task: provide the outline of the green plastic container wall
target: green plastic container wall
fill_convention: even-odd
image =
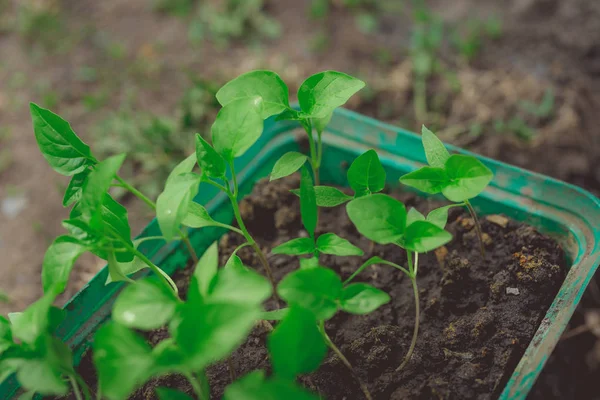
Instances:
[[[496,175],[488,189],[474,201],[474,206],[483,212],[503,213],[518,220],[525,221],[552,236],[562,245],[569,257],[571,268],[558,294],[550,307],[518,365],[500,395],[500,399],[524,399],[554,348],[600,262],[600,200],[584,190],[548,177],[489,159],[479,157]],[[323,138],[326,151],[321,171],[323,183],[346,185],[346,166],[357,156],[369,148],[377,149],[387,172],[389,185],[397,185],[400,176],[423,165],[426,161],[419,136],[393,126],[342,109],[336,111]],[[123,285],[118,282],[105,287],[107,272],[106,267],[64,306],[68,315],[56,332],[74,351],[77,362],[89,346],[97,328],[109,318],[112,305]],[[270,120],[266,123],[263,136],[244,156],[236,160],[241,193],[248,194],[257,180],[268,175],[274,163],[284,152],[299,149],[299,141],[304,135],[294,123]],[[180,245],[148,240],[139,249],[169,274],[189,263],[187,253]],[[230,222],[233,216],[225,196],[212,187],[202,185],[196,200],[205,205],[213,217],[222,222]],[[200,254],[225,231],[219,229],[205,228],[190,233],[190,240]],[[14,399],[20,390],[16,379],[12,377],[0,384],[0,399]],[[143,231],[139,237],[159,235],[159,229],[155,219]],[[450,151],[471,154],[463,150],[448,145]]]

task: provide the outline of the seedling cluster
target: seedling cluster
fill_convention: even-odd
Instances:
[[[401,182],[428,193],[441,193],[455,203],[435,210],[426,216],[383,193],[387,174],[375,150],[369,150],[355,159],[346,174],[353,196],[319,183],[319,169],[323,156],[323,133],[334,111],[365,85],[362,81],[339,72],[327,71],[309,77],[298,89],[299,110],[290,107],[287,85],[272,71],[252,71],[224,85],[215,96],[222,106],[211,129],[212,144],[196,134],[195,151],[173,169],[155,203],[117,174],[126,156],[122,154],[99,161],[63,118],[32,103],[31,110],[35,135],[42,153],[54,171],[72,178],[62,204],[72,210],[63,224],[68,233],[55,239],[44,256],[42,275],[44,296],[22,313],[9,314],[9,320],[0,317],[0,382],[14,373],[28,394],[64,395],[71,389],[77,399],[91,399],[94,395],[73,366],[72,350],[52,335],[65,313],[51,304],[64,291],[77,258],[88,251],[108,262],[108,284],[121,280],[128,284],[115,301],[111,320],[96,332],[93,345],[93,360],[98,373],[97,398],[124,399],[151,378],[174,373],[186,376],[198,398],[208,400],[211,392],[205,371],[210,365],[227,360],[233,382],[225,390],[224,399],[318,399],[295,381],[298,376],[316,371],[330,348],[352,373],[367,400],[372,398],[367,385],[325,331],[325,323],[340,311],[358,315],[369,314],[390,301],[388,293],[366,283],[353,282],[366,267],[375,264],[388,265],[409,276],[414,291],[416,314],[413,338],[398,371],[410,361],[417,340],[419,323],[418,256],[450,242],[452,235],[445,230],[449,207],[466,205],[476,218],[469,200],[483,191],[493,174],[472,156],[450,155],[442,143],[424,127],[423,142],[429,166],[401,177]],[[265,118],[297,120],[307,133],[310,150],[309,156],[296,152],[285,153],[274,166],[270,180],[278,179],[300,170],[300,189],[292,191],[300,197],[301,219],[309,237],[298,237],[273,248],[272,253],[300,256],[300,267],[276,283],[264,252],[244,224],[238,204],[240,194],[234,160],[242,155],[261,137]],[[359,232],[374,243],[399,246],[407,255],[406,267],[373,256],[345,280],[321,262],[321,254],[343,257],[364,256],[363,250],[333,233],[316,234],[320,207],[343,206]],[[168,274],[137,249],[141,242],[149,240],[180,241],[186,246],[195,265],[188,291],[184,297]],[[254,371],[238,379],[230,355],[242,344],[257,323],[271,330],[266,341],[273,373]],[[132,240],[126,209],[109,195],[111,187],[121,187],[141,199],[154,211],[163,235]],[[245,242],[233,251],[224,266],[220,268],[217,241],[198,258],[188,237],[188,228],[202,228],[210,226],[225,228],[244,237]],[[237,227],[214,220],[203,206],[193,201],[202,184],[215,186],[229,198]],[[237,254],[240,247],[252,246],[267,277],[245,266]],[[152,348],[139,333],[167,326],[170,337]],[[187,399],[189,395],[167,388],[157,388],[159,399]],[[144,268],[155,274],[134,281],[131,275]],[[266,311],[265,302],[274,297],[278,306]]]

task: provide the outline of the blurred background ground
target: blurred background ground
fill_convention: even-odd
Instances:
[[[157,195],[171,166],[192,151],[193,133],[207,134],[218,107],[213,96],[222,83],[249,69],[266,68],[278,71],[293,92],[304,78],[323,69],[337,69],[365,79],[367,86],[348,106],[362,113],[415,131],[425,122],[447,142],[579,185],[598,195],[600,186],[600,3],[595,0],[433,0],[429,1],[323,0],[0,0],[0,261],[0,298],[6,295],[0,313],[21,310],[41,294],[39,273],[46,246],[63,231],[59,222],[68,215],[61,205],[61,194],[67,182],[49,168],[36,147],[27,106],[31,100],[64,116],[98,154],[129,153],[125,174],[152,197]],[[530,398],[600,398],[594,384],[600,377],[599,321],[600,295],[597,282],[593,282],[571,323],[573,331],[560,344]],[[78,261],[67,296],[71,296],[104,265],[91,257]],[[128,204],[134,231],[141,229],[149,219],[144,206],[127,197],[120,199]]]

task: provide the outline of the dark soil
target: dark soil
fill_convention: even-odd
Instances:
[[[368,316],[356,316],[340,313],[326,324],[327,331],[349,360],[376,399],[439,398],[483,399],[497,397],[527,346],[562,282],[565,274],[564,254],[558,245],[529,226],[500,216],[482,217],[486,254],[483,260],[479,252],[473,222],[463,210],[454,209],[450,214],[448,229],[455,237],[452,242],[434,253],[421,255],[418,281],[421,299],[421,328],[416,349],[411,361],[401,373],[394,372],[408,350],[414,322],[414,302],[408,279],[396,270],[383,266],[373,266],[358,277],[389,293],[393,301]],[[268,184],[263,180],[242,204],[242,212],[249,229],[266,251],[287,240],[305,234],[300,220],[298,199],[288,191],[298,186],[296,178]],[[322,264],[347,277],[369,257],[376,255],[403,265],[406,261],[405,252],[393,246],[374,246],[359,235],[347,217],[343,207],[321,210],[320,233],[333,231],[364,249],[367,254],[363,258],[322,256]],[[337,357],[330,354],[317,373],[301,378],[301,382],[327,399],[362,399],[361,391],[350,373]],[[263,326],[257,326],[248,339],[230,358],[239,377],[253,369],[270,369],[265,343],[268,332]],[[192,393],[184,377],[168,376],[150,382],[131,398],[138,399],[154,398],[156,386],[171,386]],[[230,383],[230,372],[225,362],[208,369],[213,399],[220,398],[226,385]],[[299,267],[297,258],[270,254],[268,258],[278,280]],[[396,197],[425,213],[436,205],[430,201],[410,194],[395,193]],[[241,241],[237,235],[226,235],[219,244],[222,263]],[[187,289],[191,268],[179,272],[176,280],[183,294]],[[253,252],[244,250],[238,253],[248,266],[260,266]],[[148,341],[154,345],[168,336],[167,330],[162,329],[148,334]]]

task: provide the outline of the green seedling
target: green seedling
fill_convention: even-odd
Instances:
[[[310,237],[296,238],[284,243],[276,247],[272,250],[272,254],[303,255],[310,254],[315,258],[314,262],[318,264],[318,259],[321,254],[327,254],[341,256],[361,256],[364,254],[362,250],[349,242],[333,233],[327,233],[320,235],[317,239],[315,232],[318,220],[318,212],[316,192],[309,172],[306,167],[302,167],[301,172],[300,204],[302,221]]]
[[[473,219],[480,244],[482,257],[485,253],[481,227],[475,211],[469,200],[479,195],[487,186],[493,178],[493,173],[482,163],[473,156],[455,154],[451,155],[443,144],[430,130],[423,126],[422,131],[422,140],[425,153],[429,166],[423,167],[416,171],[406,174],[400,178],[400,182],[406,185],[430,194],[442,193],[447,199],[460,205],[466,206]]]
[[[289,88],[275,72],[259,70],[244,74],[229,82],[217,92],[217,98],[222,105],[244,98],[259,96],[263,99],[262,115],[264,119],[274,115],[281,120],[294,120],[299,122],[307,132],[310,149],[310,157],[295,152],[285,154],[275,165],[271,176],[271,180],[282,178],[296,172],[307,160],[312,169],[316,184],[319,185],[319,168],[321,164],[323,153],[322,134],[330,120],[335,109],[345,104],[349,98],[365,86],[364,82],[340,72],[330,71],[321,72],[311,76],[302,83],[298,91],[298,98],[301,110],[297,111],[289,106]],[[316,141],[313,133],[314,129],[317,133]]]
[[[543,97],[540,103],[538,104],[528,101],[523,101],[519,102],[519,107],[524,111],[529,114],[539,118],[546,118],[550,117],[553,113],[555,106],[555,96],[553,88],[547,88],[544,93]]]
[[[142,268],[149,268],[159,276],[165,287],[177,294],[177,288],[169,276],[137,249],[137,243],[132,242],[127,210],[108,193],[111,187],[118,186],[129,191],[156,210],[156,204],[120,177],[118,172],[125,158],[125,153],[99,161],[92,153],[89,147],[74,132],[68,122],[57,115],[32,103],[30,106],[35,136],[40,150],[52,168],[58,173],[71,177],[63,199],[63,206],[72,208],[68,219],[62,224],[69,233],[55,239],[45,254],[42,267],[42,283],[45,291],[55,288],[60,292],[65,290],[71,270],[79,256],[88,251],[108,262],[109,278],[108,282],[119,281],[129,281],[128,275]],[[192,258],[196,256],[184,231],[179,231],[179,236],[189,248]]]
[[[386,177],[386,173],[382,165],[376,152],[372,148],[355,159],[349,168],[347,173],[347,177],[350,188],[354,191],[354,196],[347,195],[335,187],[325,186],[314,186],[317,207],[335,207],[348,202],[353,199],[380,192],[385,187]],[[294,189],[290,191],[300,197],[300,189]]]
[[[343,284],[347,284],[365,268],[374,264],[383,264],[391,266],[401,271],[410,279],[413,289],[415,301],[415,323],[410,347],[403,361],[396,371],[400,371],[410,360],[414,351],[418,337],[420,313],[417,279],[418,269],[418,255],[435,249],[447,243],[452,239],[452,235],[444,230],[447,218],[448,206],[432,211],[426,218],[413,208],[407,213],[404,204],[387,195],[381,194],[374,195],[357,198],[347,204],[346,209],[350,219],[362,235],[379,244],[394,244],[406,251],[408,268],[404,268],[394,263],[375,257],[371,258],[364,264],[348,279]]]

